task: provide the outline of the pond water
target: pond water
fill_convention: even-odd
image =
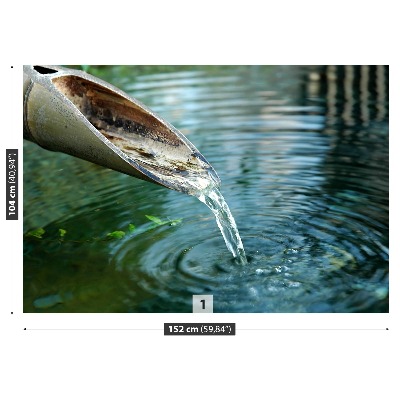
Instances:
[[[388,69],[381,67],[210,66],[156,67],[124,67],[92,67],[89,72],[119,87],[148,106],[186,135],[214,167],[222,181],[221,191],[233,214],[241,236],[248,261],[247,265],[238,264],[227,249],[211,211],[196,198],[118,173],[64,154],[46,151],[28,141],[24,143],[24,312],[191,312],[193,294],[213,294],[215,312],[388,312]],[[38,229],[36,236],[28,233]]]

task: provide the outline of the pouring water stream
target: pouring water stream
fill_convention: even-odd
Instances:
[[[224,198],[217,187],[211,187],[206,190],[199,192],[197,196],[199,200],[208,206],[214,214],[219,228],[225,241],[227,247],[237,261],[242,265],[246,265],[247,261],[244,249],[235,220]]]
[[[228,250],[230,251],[237,262],[241,265],[247,265],[247,260],[243,244],[234,218],[224,198],[219,189],[219,181],[215,180],[214,175],[209,175],[208,179],[204,177],[194,176],[189,177],[181,184],[184,184],[188,193],[198,198],[203,203],[208,206],[215,216],[217,224],[221,232]]]

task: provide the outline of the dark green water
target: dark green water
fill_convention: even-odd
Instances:
[[[24,312],[192,312],[192,294],[214,294],[214,312],[388,312],[388,71],[379,67],[186,67],[103,67],[89,71],[121,88],[144,103],[187,135],[217,171],[222,181],[222,192],[236,220],[249,262],[246,266],[237,265],[228,251],[210,210],[195,198],[118,173],[63,154],[48,152],[29,142],[24,142],[24,233],[40,227],[45,230],[42,239],[24,235]],[[124,238],[107,240],[107,233],[124,230]],[[167,223],[157,224],[145,216],[154,216]],[[59,229],[66,230],[65,236],[61,239]],[[135,230],[129,231],[129,224],[135,225]]]

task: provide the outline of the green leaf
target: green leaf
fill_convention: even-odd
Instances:
[[[133,232],[136,228],[135,225],[131,224],[129,224],[128,227],[129,232]]]
[[[59,231],[60,237],[64,237],[67,232],[66,230],[60,228]]]
[[[27,233],[27,236],[30,236],[35,237],[41,239],[43,234],[45,233],[45,230],[43,228],[39,228],[37,229],[36,229]]]
[[[163,223],[163,222],[160,218],[153,216],[149,215],[145,215],[146,217],[147,218],[158,225],[162,225]]]
[[[123,231],[113,231],[115,232],[111,232],[107,234],[107,237],[113,239],[120,239],[124,237],[125,236],[125,232]]]

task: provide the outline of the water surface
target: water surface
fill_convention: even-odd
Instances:
[[[388,71],[380,67],[205,67],[180,67],[106,67],[88,71],[113,83],[144,103],[183,132],[215,168],[222,181],[221,191],[235,218],[249,262],[246,266],[238,265],[228,251],[211,211],[195,198],[94,165],[67,155],[46,151],[29,142],[24,142],[24,233],[40,228],[46,230],[41,239],[24,235],[24,312],[192,312],[192,294],[214,294],[214,312],[388,312]],[[107,239],[107,233],[121,230],[126,234],[120,239]],[[157,217],[162,223],[157,224],[145,215]],[[67,232],[61,238],[59,228]]]

